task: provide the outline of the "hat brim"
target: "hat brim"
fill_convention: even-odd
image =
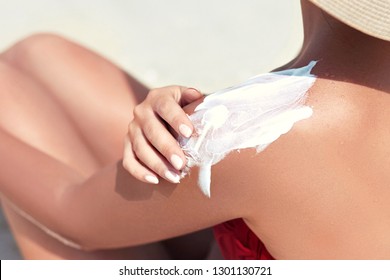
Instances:
[[[335,1],[331,0],[309,0],[312,2],[323,10],[344,23],[366,34],[385,40],[390,41],[390,0],[339,0]]]

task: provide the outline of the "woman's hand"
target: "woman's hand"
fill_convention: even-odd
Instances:
[[[178,86],[170,86],[151,90],[144,101],[134,108],[134,118],[129,125],[129,131],[125,139],[123,163],[124,168],[133,176],[141,181],[156,184],[159,182],[157,175],[164,178],[173,183],[178,183],[180,179],[179,172],[185,165],[186,159],[174,136],[168,131],[170,130],[185,137],[190,137],[193,132],[193,126],[182,107],[202,97],[201,93],[195,89]]]

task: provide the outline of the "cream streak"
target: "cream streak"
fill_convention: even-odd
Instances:
[[[254,148],[259,152],[263,151],[266,147],[276,140],[283,134],[287,133],[297,121],[309,118],[313,112],[311,108],[305,105],[306,94],[317,78],[310,73],[317,62],[313,61],[304,67],[277,72],[264,74],[254,77],[243,83],[214,93],[207,96],[202,103],[197,106],[190,118],[194,125],[196,134],[190,138],[179,137],[178,140],[187,157],[187,165],[182,177],[186,175],[191,167],[200,166],[198,183],[200,188],[205,195],[210,197],[211,174],[211,166],[222,160],[226,155],[235,150]]]

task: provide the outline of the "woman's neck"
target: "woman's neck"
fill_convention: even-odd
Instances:
[[[312,60],[318,60],[319,62],[314,71],[319,77],[355,83],[381,90],[390,92],[390,81],[389,77],[390,69],[390,42],[375,38],[358,31],[346,25],[327,14],[308,1],[302,1],[302,9],[304,28],[304,36],[305,38],[301,52],[293,61],[289,63],[288,67],[297,67],[305,65]]]

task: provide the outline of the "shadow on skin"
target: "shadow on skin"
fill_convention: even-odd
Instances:
[[[151,198],[154,192],[157,192],[165,197],[169,197],[177,186],[176,184],[163,184],[153,185],[139,182],[139,183],[130,185],[132,184],[128,182],[133,182],[136,180],[123,168],[121,160],[117,164],[117,170],[115,182],[115,192],[125,199],[131,201],[138,201],[147,200]]]

